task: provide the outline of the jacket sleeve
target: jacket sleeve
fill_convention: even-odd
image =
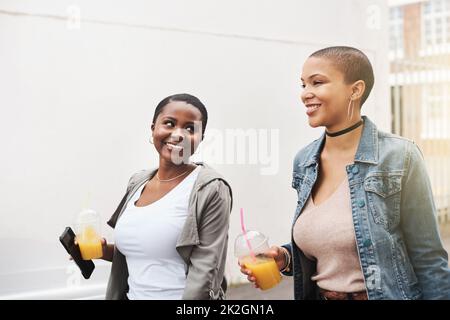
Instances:
[[[212,181],[211,192],[207,195],[206,203],[203,207],[198,224],[199,244],[193,247],[191,255],[185,290],[182,298],[188,300],[199,299],[203,300],[216,299],[220,298],[221,286],[223,280],[227,250],[229,222],[229,217],[231,209],[231,190],[225,183],[220,180]]]
[[[408,168],[403,186],[402,194],[401,213],[401,225],[408,254],[412,264],[420,286],[422,290],[423,299],[450,299],[450,270],[448,266],[448,255],[443,246],[440,238],[436,215],[436,208],[433,199],[431,185],[422,155],[419,149],[414,143],[410,145],[409,159],[406,164]]]

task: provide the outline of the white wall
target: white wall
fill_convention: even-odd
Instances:
[[[232,253],[233,240],[239,232],[239,207],[245,208],[247,227],[267,233],[274,245],[289,241],[290,224],[296,203],[296,193],[290,188],[292,160],[297,150],[322,133],[321,129],[309,129],[303,106],[299,99],[301,66],[306,57],[315,50],[328,45],[350,45],[363,49],[372,60],[376,75],[375,89],[363,110],[384,129],[389,129],[387,38],[387,8],[384,0],[277,1],[273,0],[229,1],[192,0],[125,1],[91,0],[78,1],[50,0],[34,1],[0,0],[0,143],[1,147],[0,168],[0,298],[56,298],[101,297],[109,271],[108,263],[99,263],[91,281],[81,280],[57,239],[66,225],[72,224],[75,216],[82,207],[88,205],[100,212],[105,223],[119,203],[130,175],[135,171],[156,165],[156,153],[148,143],[150,123],[155,105],[166,95],[182,92],[195,94],[206,103],[210,116],[204,152],[215,150],[216,158],[205,156],[232,184],[234,195],[234,208],[232,212],[227,276],[233,283],[242,280]],[[226,129],[279,130],[279,137],[275,136],[279,151],[272,155],[272,164],[279,163],[274,175],[261,175],[264,158],[257,158],[257,164],[223,163],[217,153],[217,138],[222,134],[227,144]],[[112,241],[112,230],[105,224],[104,233]]]

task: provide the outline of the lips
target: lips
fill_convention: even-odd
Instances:
[[[307,110],[306,112],[308,116],[312,115],[313,113],[321,107],[321,104],[307,104],[306,106]]]

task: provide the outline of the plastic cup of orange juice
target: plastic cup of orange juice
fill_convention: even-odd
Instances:
[[[253,276],[255,276],[257,285],[263,290],[267,290],[277,285],[281,280],[281,274],[274,259],[263,254],[269,249],[268,237],[257,231],[249,231],[244,234],[240,234],[235,241],[234,251],[235,255],[239,260],[240,264],[243,265],[248,269],[252,271]]]
[[[76,238],[81,254],[83,260],[88,260],[101,258],[103,255],[100,232],[100,218],[97,212],[93,210],[89,209],[85,209],[79,213],[76,224]]]

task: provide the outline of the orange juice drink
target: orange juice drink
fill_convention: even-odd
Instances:
[[[258,256],[254,259],[249,256],[242,259],[242,263],[244,264],[247,269],[251,270],[256,279],[256,282],[262,290],[266,290],[271,288],[277,285],[281,280],[281,275],[279,270],[274,259],[272,258],[262,256]]]
[[[100,258],[103,256],[102,246],[100,238],[94,228],[90,226],[86,226],[82,232],[78,237],[77,235],[77,241],[81,252],[82,260],[88,260]]]

